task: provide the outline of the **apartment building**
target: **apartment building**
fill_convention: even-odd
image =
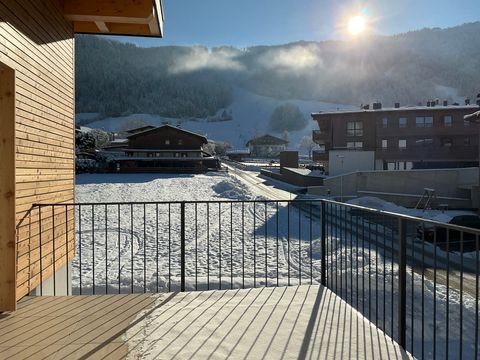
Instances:
[[[320,112],[312,114],[313,121],[317,121],[319,129],[313,131],[313,139],[318,145],[319,149],[313,152],[313,160],[328,165],[330,151],[335,150],[369,151],[374,153],[374,169],[379,170],[390,170],[478,166],[478,125],[474,122],[465,120],[464,116],[479,110],[479,105],[470,105],[468,101],[462,106],[432,101],[425,106],[417,106],[401,107],[398,103],[392,108],[383,108],[380,103],[374,103],[372,107],[368,105],[357,111]]]

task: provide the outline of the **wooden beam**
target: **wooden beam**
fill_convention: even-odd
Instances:
[[[77,15],[102,16],[109,17],[136,18],[147,18],[151,13],[152,15],[153,4],[152,0],[124,0],[120,1],[116,0],[63,0],[63,12],[66,17]]]
[[[16,235],[15,212],[15,125],[15,72],[11,69],[0,63],[0,155],[0,226],[0,311],[12,311],[16,310]]]
[[[109,31],[109,29],[105,22],[95,22],[95,26],[96,25],[100,32],[104,33],[108,33]]]
[[[92,15],[76,15],[64,15],[69,20],[75,22],[100,22],[109,23],[132,24],[147,24],[148,22],[149,16],[145,17],[126,17],[114,16]]]

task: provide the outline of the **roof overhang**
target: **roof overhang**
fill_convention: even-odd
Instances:
[[[61,0],[64,16],[73,23],[74,32],[79,33],[144,36],[163,37],[163,20],[164,20],[162,0]]]

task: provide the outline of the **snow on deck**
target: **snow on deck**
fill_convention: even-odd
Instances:
[[[409,357],[399,346],[346,303],[326,288],[319,286],[299,286],[297,287],[259,288],[253,289],[179,293],[165,303],[166,295],[159,298],[154,306],[139,315],[140,321],[133,327],[129,329],[126,335],[130,358],[156,359],[160,358],[203,359],[249,358],[294,359],[316,358],[333,359],[372,359],[376,358],[401,359]]]

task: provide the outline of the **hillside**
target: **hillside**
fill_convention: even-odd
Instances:
[[[133,113],[146,113],[176,118],[213,116],[219,109],[227,107],[232,101],[232,87],[239,87],[260,95],[281,99],[298,99],[350,104],[357,104],[380,101],[390,105],[396,101],[412,104],[432,98],[444,98],[455,100],[461,97],[474,97],[480,89],[480,22],[447,29],[426,29],[389,37],[377,37],[358,42],[331,41],[316,43],[299,42],[278,46],[259,46],[243,49],[228,47],[215,48],[170,46],[151,48],[143,48],[90,36],[78,36],[76,42],[77,112],[95,112],[110,116],[127,115]]]

